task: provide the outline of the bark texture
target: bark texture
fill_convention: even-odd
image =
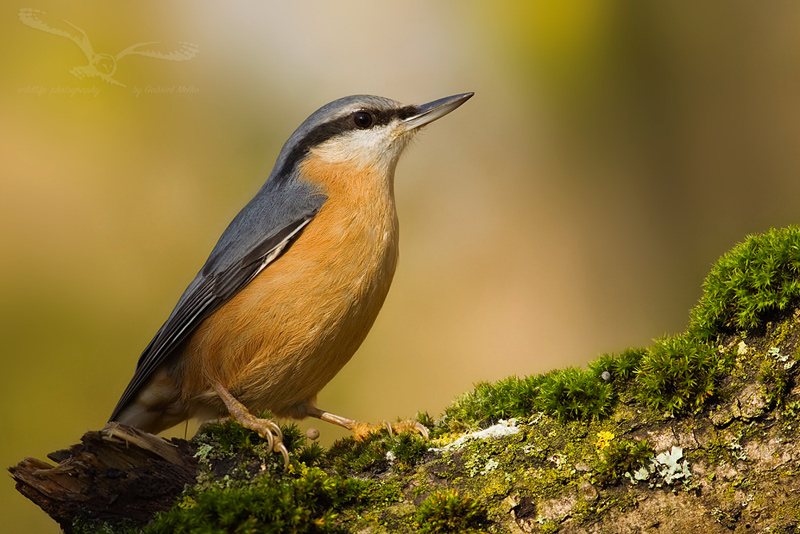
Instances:
[[[127,426],[111,423],[102,430],[87,432],[78,444],[47,455],[56,465],[33,458],[27,458],[9,469],[15,481],[17,490],[38,505],[66,530],[70,531],[75,518],[116,523],[126,519],[145,524],[159,511],[168,510],[187,484],[194,485],[197,468],[193,446],[185,440],[168,441]]]

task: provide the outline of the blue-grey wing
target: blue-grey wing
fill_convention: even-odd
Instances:
[[[110,420],[114,420],[120,412],[134,397],[159,365],[176,352],[202,322],[249,283],[257,275],[288,248],[317,213],[327,197],[298,182],[278,183],[269,179],[262,189],[234,219],[220,238],[203,267],[184,292],[173,311],[140,356],[134,375],[112,413]]]

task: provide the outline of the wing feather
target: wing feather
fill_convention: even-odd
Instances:
[[[136,395],[159,365],[176,352],[202,322],[237,293],[285,251],[314,217],[325,200],[325,195],[315,194],[309,195],[307,190],[289,192],[289,203],[285,191],[271,192],[265,187],[234,220],[220,239],[205,265],[184,292],[170,316],[162,326],[140,356],[134,375],[113,411],[110,420],[114,420],[120,412]]]

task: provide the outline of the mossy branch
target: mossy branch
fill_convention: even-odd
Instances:
[[[656,523],[669,533],[701,529],[711,533],[741,528],[757,532],[796,532],[800,526],[800,389],[797,385],[800,333],[800,229],[793,227],[751,237],[721,258],[704,283],[704,293],[685,333],[657,340],[650,346],[600,356],[585,369],[573,368],[479,384],[448,407],[437,421],[423,414],[418,419],[431,430],[432,442],[411,434],[377,434],[364,441],[342,440],[326,451],[303,438],[294,426],[283,427],[292,462],[288,473],[262,439],[232,422],[208,425],[190,442],[178,440],[160,448],[156,437],[140,437],[124,449],[143,461],[127,470],[105,465],[109,440],[97,432],[84,442],[96,455],[75,447],[50,457],[60,466],[29,459],[12,469],[20,490],[72,531],[219,532],[618,532],[645,530]],[[184,467],[191,482],[159,497],[158,507],[139,510],[123,502],[137,502],[135,481],[141,467],[164,461]],[[105,507],[92,504],[76,480],[92,486],[102,482]],[[53,506],[52,484],[41,481],[62,481],[54,487],[68,488],[63,505]],[[94,480],[80,469],[89,464]],[[182,451],[170,460],[167,451]]]

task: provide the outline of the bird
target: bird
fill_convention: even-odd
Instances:
[[[159,41],[134,44],[114,55],[106,53],[96,53],[86,33],[79,27],[64,19],[62,21],[73,28],[72,30],[53,26],[44,19],[46,12],[31,8],[21,8],[18,13],[19,21],[28,26],[49,33],[67,38],[74,42],[81,50],[88,61],[87,65],[76,66],[69,70],[70,74],[80,79],[97,77],[109,84],[121,87],[126,86],[113,77],[117,69],[117,64],[120,59],[129,55],[137,55],[159,59],[175,61],[182,61],[192,59],[200,51],[196,44],[185,42],[179,42],[179,49],[168,53],[160,52],[152,49],[142,50],[142,47],[160,44]]]
[[[377,427],[319,409],[316,404],[317,393],[341,370],[362,343],[375,320],[389,289],[398,261],[398,221],[394,192],[395,165],[406,147],[420,129],[459,107],[475,94],[470,91],[419,105],[405,105],[387,98],[370,95],[353,95],[327,103],[308,117],[287,139],[265,183],[225,229],[206,261],[139,358],[133,376],[114,409],[108,424],[121,423],[155,434],[191,418],[206,421],[229,417],[263,436],[288,465],[288,455],[279,426],[272,420],[253,415],[267,411],[277,418],[299,420],[310,416],[351,430],[358,440]],[[407,422],[398,427],[426,433],[423,426]]]

